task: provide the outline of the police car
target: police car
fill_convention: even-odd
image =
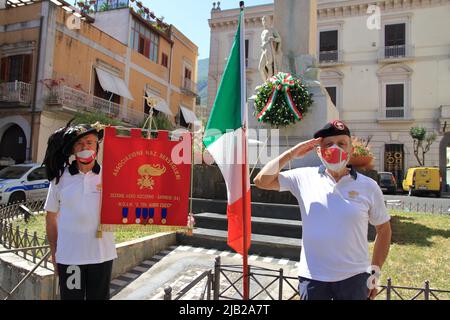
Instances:
[[[0,205],[10,204],[11,203],[25,201],[42,200],[46,198],[48,190],[50,184],[46,176],[46,170],[39,164],[33,163],[31,164],[23,164],[10,166],[0,170]]]

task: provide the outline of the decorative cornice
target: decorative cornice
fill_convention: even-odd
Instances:
[[[367,12],[369,5],[375,5],[379,6],[382,14],[400,12],[403,10],[407,10],[432,7],[446,5],[450,4],[450,0],[348,0],[339,2],[331,1],[318,4],[317,16],[319,21],[334,18],[343,18],[353,16],[368,16]],[[210,29],[218,29],[230,25],[226,22],[232,22],[235,26],[237,23],[238,8],[237,9],[225,10],[215,14],[209,21]],[[251,22],[257,24],[261,23],[261,18],[266,15],[273,17],[273,6],[264,5],[259,8],[261,11],[257,12],[258,6],[246,8],[252,9],[246,17],[246,23]]]
[[[449,4],[450,0],[380,0],[376,1],[370,0],[349,0],[337,3],[333,1],[319,5],[317,11],[318,19],[324,19],[340,17],[357,16],[368,15],[367,11],[370,4],[379,6],[382,13],[421,8],[431,7]]]

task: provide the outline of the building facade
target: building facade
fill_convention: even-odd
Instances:
[[[433,1],[425,0],[384,0],[380,1],[356,0],[318,0],[317,43],[316,59],[321,70],[320,79],[340,114],[340,118],[348,124],[355,136],[369,141],[375,157],[375,170],[393,172],[400,184],[408,167],[419,165],[414,155],[413,141],[409,133],[411,127],[418,126],[426,128],[429,133],[436,132],[437,138],[426,155],[425,164],[429,166],[440,166],[445,186],[448,159],[447,150],[450,140],[449,126],[450,118],[450,0]],[[214,6],[210,18],[211,36],[208,109],[212,106],[230,48],[239,10],[222,10]],[[246,8],[246,30],[247,88],[250,96],[254,93],[254,88],[261,83],[257,68],[259,60],[262,26],[260,19],[264,16],[274,17],[274,4]]]
[[[93,7],[84,9],[76,8],[63,1],[54,0],[36,1],[8,0],[0,4],[0,56],[1,60],[0,130],[0,158],[12,158],[17,163],[30,160],[39,162],[43,160],[49,135],[68,121],[77,112],[99,113],[118,120],[126,126],[141,127],[150,113],[149,103],[156,109],[155,114],[164,113],[175,126],[187,126],[195,113],[198,47],[174,26],[150,17],[148,13],[134,8],[134,2],[119,1],[91,1]]]

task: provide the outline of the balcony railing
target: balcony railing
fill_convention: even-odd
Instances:
[[[405,116],[405,108],[403,107],[386,107],[386,115],[385,113],[386,118],[404,118]]]
[[[147,116],[144,112],[124,107],[119,104],[88,94],[84,92],[64,85],[60,85],[51,89],[47,98],[47,104],[52,105],[62,105],[63,107],[77,111],[98,112],[105,114],[109,117],[117,119],[135,126],[141,125]]]
[[[31,104],[31,100],[32,95],[31,84],[26,83],[19,81],[11,82],[0,83],[0,102],[15,103],[26,105]]]
[[[192,80],[187,78],[183,78],[182,85],[182,90],[188,94],[197,95],[197,84],[193,81]]]
[[[341,62],[341,58],[342,52],[338,50],[334,50],[332,51],[320,51],[319,54],[319,63],[322,64],[328,64],[339,63]]]
[[[409,45],[395,45],[393,46],[386,46],[381,48],[380,51],[379,55],[380,59],[400,59],[409,58],[413,57],[413,47]]]

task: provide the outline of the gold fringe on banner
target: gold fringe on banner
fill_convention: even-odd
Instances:
[[[97,238],[102,238],[102,232],[147,232],[152,233],[167,232],[171,232],[175,231],[184,232],[188,234],[192,234],[192,228],[185,226],[169,226],[149,224],[143,225],[145,224],[134,224],[114,225],[100,224],[98,228],[97,234]]]

